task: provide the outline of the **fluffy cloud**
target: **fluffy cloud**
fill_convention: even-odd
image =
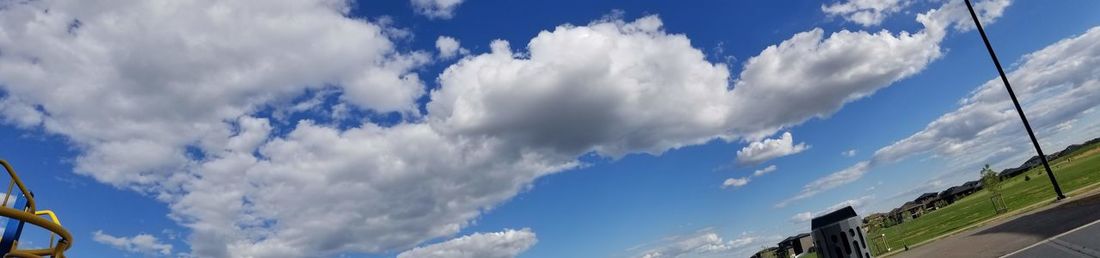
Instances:
[[[1100,77],[1096,68],[1100,63],[1100,45],[1095,42],[1100,39],[1100,28],[1092,28],[1082,35],[1055,43],[1043,49],[1024,56],[1020,66],[1009,74],[1009,78],[1034,128],[1047,133],[1043,138],[1056,138],[1076,131],[1071,127],[1067,128],[1062,124],[1079,119],[1088,110],[1097,106],[1095,99],[1100,98]],[[976,153],[971,150],[988,150],[1015,149],[1011,146],[1030,146],[1025,139],[1019,139],[1024,132],[1017,114],[999,78],[994,78],[979,87],[960,103],[960,108],[943,115],[930,123],[923,130],[876,151],[872,161],[881,162],[895,162],[917,154],[932,152],[941,157],[953,157],[957,161],[970,161],[966,163],[981,163],[991,161],[992,156],[977,156],[987,152]],[[1034,154],[1028,148],[1013,159],[1025,158]],[[1064,130],[1050,130],[1059,128]]]
[[[847,157],[853,157],[857,154],[857,150],[853,149],[852,149],[845,151],[841,152],[841,155]]]
[[[436,40],[435,45],[439,53],[439,57],[443,59],[448,59],[453,58],[460,55],[465,55],[470,52],[466,49],[461,47],[459,41],[451,37],[441,36]]]
[[[425,92],[417,76],[407,70],[426,60],[425,55],[396,53],[380,26],[345,16],[349,7],[341,1],[263,1],[264,9],[247,2],[182,2],[174,4],[107,2],[93,4],[81,1],[35,1],[8,5],[1,9],[0,34],[0,83],[7,96],[0,100],[1,111],[10,122],[26,127],[41,127],[50,132],[68,136],[83,152],[76,164],[79,172],[116,185],[148,185],[172,182],[170,172],[191,165],[183,146],[213,147],[215,139],[232,133],[226,122],[263,107],[266,103],[277,102],[329,84],[339,84],[343,100],[363,108],[386,112],[416,112],[415,100]]]
[[[467,58],[448,68],[439,78],[441,89],[431,92],[432,102],[428,104],[429,120],[433,127],[445,133],[499,138],[529,149],[572,156],[592,151],[604,155],[618,157],[633,152],[660,153],[668,149],[704,142],[725,134],[729,115],[728,70],[724,65],[708,63],[703,53],[692,47],[686,36],[666,34],[658,17],[648,16],[629,23],[618,21],[602,21],[584,26],[562,25],[551,31],[543,31],[528,44],[526,54],[513,53],[508,42],[496,41],[491,44],[492,52]]]
[[[758,164],[773,159],[799,153],[810,147],[804,143],[794,144],[793,137],[790,132],[785,132],[779,138],[773,139],[765,139],[761,141],[751,143],[737,152],[737,161],[742,164]]]
[[[529,228],[520,230],[506,230],[501,232],[485,233],[478,233],[449,240],[444,242],[417,248],[398,254],[397,258],[502,258],[515,257],[537,243],[537,237]]]
[[[745,185],[749,183],[750,179],[746,177],[741,177],[743,178],[729,178],[724,181],[722,185],[722,188],[735,187],[740,187]]]
[[[423,15],[431,19],[451,19],[454,15],[454,10],[465,0],[411,0],[411,3],[416,13]]]
[[[770,165],[770,166],[760,169],[756,170],[753,172],[753,176],[759,177],[768,173],[775,172],[773,171],[777,170],[777,166],[775,165]]]
[[[916,74],[942,55],[940,45],[950,26],[966,30],[969,15],[960,0],[950,0],[940,7],[918,15],[916,20],[925,27],[916,33],[902,32],[894,33],[884,30],[874,33],[844,30],[827,35],[819,28],[799,33],[777,45],[769,46],[758,55],[748,60],[732,91],[731,131],[752,139],[760,139],[783,128],[798,124],[815,117],[824,118],[836,112],[845,104],[870,95],[880,89]],[[1005,0],[978,1],[979,10],[984,22],[992,22],[1002,14],[1009,1]]]
[[[274,222],[278,218],[244,213],[282,203],[254,203],[248,199],[259,193],[247,186],[258,178],[245,172],[261,164],[253,153],[269,139],[272,125],[265,119],[248,117],[264,108],[283,105],[302,93],[330,87],[339,92],[339,101],[361,109],[418,116],[415,100],[426,92],[416,75],[408,70],[428,60],[424,53],[396,53],[382,26],[347,16],[348,2],[335,1],[193,2],[164,4],[154,3],[55,1],[35,1],[7,4],[0,11],[0,85],[5,93],[0,110],[8,123],[66,136],[81,153],[76,159],[76,172],[92,176],[99,181],[154,194],[172,205],[174,217],[193,229],[192,250],[204,257],[226,256],[225,243],[246,245],[261,237],[278,241],[275,231],[306,234],[287,224],[256,231],[226,233],[220,238],[202,237],[253,227],[260,221]],[[288,248],[309,252],[325,248],[298,241]],[[338,245],[332,251],[360,250]],[[311,204],[286,209],[316,206]]]
[[[761,240],[760,238],[744,234],[735,239],[726,240],[721,237],[711,229],[704,229],[692,234],[669,237],[660,241],[635,257],[650,258],[700,257],[714,257],[719,256],[723,257],[730,256],[730,254]]]
[[[913,2],[912,0],[847,0],[847,2],[839,2],[829,5],[822,5],[822,11],[831,16],[840,16],[849,21],[854,22],[863,26],[873,26],[878,25],[888,16],[901,10]]]
[[[424,53],[398,54],[380,26],[346,16],[346,2],[271,2],[258,9],[249,4],[178,4],[173,6],[124,4],[118,8],[97,8],[66,2],[40,1],[3,8],[0,66],[6,96],[0,105],[7,122],[64,135],[81,147],[76,169],[101,181],[150,193],[171,205],[173,218],[192,230],[189,240],[195,255],[207,257],[296,257],[353,252],[383,252],[407,249],[427,240],[455,234],[483,212],[516,195],[537,177],[576,166],[575,156],[592,150],[612,156],[638,151],[657,153],[671,148],[706,141],[723,132],[729,75],[724,66],[711,64],[681,35],[665,35],[656,16],[632,22],[603,21],[580,27],[564,26],[535,38],[530,45],[530,60],[515,60],[504,42],[494,43],[494,52],[474,57],[448,69],[441,78],[443,89],[433,93],[428,123],[408,122],[386,127],[367,123],[347,129],[304,120],[285,129],[256,114],[263,108],[274,108],[277,115],[297,109],[290,100],[306,92],[336,87],[338,102],[358,108],[416,116],[414,99],[422,95],[423,85],[408,70],[425,61]],[[604,133],[629,132],[591,141],[586,130],[558,131],[510,121],[508,114],[490,114],[505,121],[501,126],[464,123],[482,111],[468,107],[500,105],[497,99],[466,99],[464,89],[525,85],[531,79],[549,81],[527,98],[584,84],[553,82],[594,72],[610,72],[596,77],[608,80],[591,88],[610,94],[646,89],[657,93],[636,94],[619,108],[652,108],[655,113]],[[525,62],[544,62],[562,70],[557,77],[538,77],[545,73],[518,73],[519,81],[463,81],[469,71],[490,71],[479,64],[493,64],[503,68]],[[596,34],[626,45],[572,45],[556,48],[575,39]],[[573,114],[601,114],[605,107],[580,105]],[[643,113],[617,109],[615,114],[629,120]],[[548,137],[516,142],[513,133]],[[613,53],[591,59],[586,55],[564,56],[560,53]],[[583,147],[563,146],[545,139],[562,139]],[[295,24],[267,24],[289,15]],[[546,106],[516,106],[515,111],[533,111]],[[532,104],[565,98],[550,95]],[[561,114],[543,117],[580,121]],[[157,30],[125,24],[154,24]],[[594,61],[586,67],[570,67],[582,61]],[[619,100],[622,95],[594,95]],[[251,38],[235,39],[246,31]],[[665,121],[661,116],[685,118]],[[607,120],[596,125],[623,122]],[[586,123],[561,123],[581,127]]]
[[[107,234],[98,230],[93,233],[93,241],[111,246],[111,247],[129,252],[150,255],[158,255],[167,256],[171,254],[172,250],[172,246],[161,242],[154,236],[147,234],[141,234],[131,237],[118,237]]]
[[[945,24],[953,24],[953,28],[959,31],[969,31],[975,28],[972,18],[963,0],[948,0],[939,8],[938,12],[932,14],[932,19],[937,20]],[[1012,0],[986,0],[984,1],[972,1],[974,7],[983,25],[992,24],[1002,15],[1004,10],[1011,4]]]
[[[438,237],[455,234],[481,213],[514,196],[537,177],[573,166],[572,160],[551,161],[537,152],[512,153],[501,149],[507,146],[498,141],[476,141],[442,136],[425,124],[403,124],[385,128],[368,124],[344,131],[307,122],[301,123],[285,137],[272,140],[258,149],[262,159],[243,153],[226,153],[203,163],[200,169],[205,176],[188,186],[195,188],[173,205],[174,214],[195,230],[193,240],[208,243],[200,246],[216,248],[202,251],[220,256],[299,257],[324,250],[360,252],[381,252],[408,248],[417,243]],[[263,221],[278,221],[279,227],[268,227]]]
[[[830,16],[840,16],[849,21],[865,26],[877,26],[887,17],[900,11],[916,1],[910,0],[848,0],[821,6],[822,11]],[[974,25],[963,0],[946,0],[945,4],[940,7],[935,19],[945,23],[954,24],[954,28],[961,31],[967,31],[973,29]],[[1003,10],[1011,4],[1011,0],[987,0],[985,1],[975,1],[974,6],[983,23],[992,23],[1003,14]]]
[[[863,161],[844,169],[815,180],[804,186],[798,194],[777,204],[776,207],[784,207],[792,202],[808,198],[813,196],[821,192],[828,190],[853,182],[861,177],[871,169],[871,162]]]
[[[796,198],[855,181],[876,165],[893,163],[916,155],[929,154],[947,161],[952,172],[957,171],[973,170],[986,163],[1001,167],[1013,167],[1034,154],[1014,108],[999,78],[993,78],[980,86],[960,102],[960,106],[931,122],[922,130],[876,151],[870,160],[861,162],[851,168],[835,173],[806,186]],[[1099,103],[1094,100],[1100,98],[1100,71],[1096,68],[1100,63],[1100,28],[1092,28],[1082,35],[1060,41],[1023,57],[1018,68],[1009,73],[1009,79],[1019,97],[1033,127],[1046,134],[1040,134],[1041,143],[1049,149],[1054,145],[1053,139],[1074,139],[1058,143],[1063,146],[1085,139],[1070,136],[1080,136],[1083,129],[1072,128],[1057,130],[1063,123],[1082,118],[1086,111],[1095,108]]]
[[[826,38],[823,29],[815,29],[797,34],[779,44],[768,47],[758,55],[748,60],[733,91],[733,115],[738,131],[756,137],[767,135],[783,127],[790,126],[814,117],[824,118],[834,113],[846,103],[865,97],[894,82],[916,74],[941,55],[939,44],[943,36],[943,27],[928,19],[921,18],[927,29],[915,34],[904,32],[893,34],[884,30],[876,33],[843,31],[833,33]]]
[[[1084,112],[1097,106],[1096,100],[1099,77],[1095,65],[1100,63],[1100,44],[1094,42],[1100,38],[1100,28],[1092,28],[1082,35],[1061,41],[1023,57],[1022,64],[1015,70],[1009,73],[1009,78],[1033,126],[1040,130],[1060,127],[1064,123],[1078,119]],[[930,123],[923,130],[876,151],[874,157],[875,161],[896,161],[915,154],[934,150],[946,156],[963,156],[974,149],[1003,149],[1006,143],[1015,143],[1020,141],[1007,141],[1023,133],[1018,116],[999,78],[994,78],[982,85],[961,101],[958,109],[943,115]]]
[[[404,250],[429,240],[455,235],[477,217],[524,190],[538,177],[578,166],[576,156],[591,152],[615,158],[632,153],[656,153],[718,139],[761,138],[810,118],[827,116],[844,105],[921,69],[939,48],[916,45],[936,37],[931,34],[840,32],[825,37],[821,29],[801,33],[749,61],[732,91],[727,67],[708,62],[685,35],[667,34],[655,15],[634,21],[602,20],[583,26],[564,25],[540,33],[518,54],[504,40],[492,43],[492,52],[469,57],[446,69],[439,79],[442,88],[432,92],[427,114],[420,114],[415,100],[424,97],[424,86],[412,70],[430,60],[424,52],[400,53],[386,34],[395,30],[348,15],[349,2],[332,0],[302,1],[149,3],[57,1],[18,2],[0,9],[0,86],[6,95],[0,100],[0,113],[8,123],[67,137],[78,151],[76,171],[106,183],[152,194],[171,207],[171,217],[192,230],[189,241],[193,255],[205,257],[279,257],[332,256],[347,252],[383,253]],[[390,127],[365,122],[347,128],[309,120],[280,124],[262,116],[269,108],[276,114],[308,110],[345,114],[348,109],[401,114],[406,118]],[[339,104],[333,106],[293,103],[297,96],[329,90]],[[889,49],[860,55],[865,49]]]

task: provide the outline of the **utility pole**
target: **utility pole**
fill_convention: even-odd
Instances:
[[[1057,195],[1057,200],[1066,199],[1051,169],[1046,156],[1043,152],[1039,143],[1012,88],[1006,75],[981,24],[970,0],[965,0],[965,3],[989,53],[1010,96],[1032,142],[1037,153]]]

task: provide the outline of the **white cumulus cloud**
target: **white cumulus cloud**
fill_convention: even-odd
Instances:
[[[438,78],[441,87],[431,93],[426,114],[420,112],[416,100],[425,97],[426,89],[414,70],[430,61],[430,53],[397,51],[386,24],[349,16],[351,4],[343,0],[290,1],[96,2],[53,0],[13,3],[0,8],[0,90],[0,113],[7,123],[66,137],[77,151],[76,171],[99,181],[149,194],[171,207],[171,218],[190,229],[191,255],[203,257],[299,257],[396,252],[460,232],[481,215],[529,188],[536,178],[579,166],[576,156],[590,153],[617,158],[632,153],[656,154],[713,140],[760,139],[813,117],[827,117],[845,104],[919,71],[939,54],[936,33],[838,32],[827,35],[819,28],[796,35],[751,59],[732,88],[728,67],[708,62],[686,35],[666,33],[658,16],[649,16],[630,22],[607,18],[583,26],[565,25],[541,32],[517,52],[506,41],[495,41],[489,53],[470,56],[447,68]],[[366,121],[345,128],[322,121],[284,121],[262,116],[270,108],[274,114],[321,111],[343,118],[350,110],[402,115],[402,120],[386,127]],[[319,92],[333,95],[339,104],[295,103],[295,98]],[[429,2],[450,14],[460,1]]]
[[[441,36],[436,39],[435,45],[439,53],[439,57],[443,59],[448,59],[453,58],[457,56],[470,54],[467,49],[461,47],[459,41],[451,37],[445,36]]]
[[[765,139],[761,141],[751,143],[737,152],[737,161],[742,164],[758,164],[773,159],[799,153],[810,147],[804,143],[794,144],[793,135],[789,132],[784,132],[779,138],[773,139]]]
[[[537,243],[536,234],[529,229],[513,230],[509,229],[501,232],[483,233],[477,233],[418,248],[403,252],[397,255],[398,258],[505,258],[516,257]]]
[[[887,17],[892,14],[900,11],[914,1],[911,0],[848,0],[845,2],[839,2],[828,5],[822,5],[822,11],[831,16],[840,16],[849,21],[865,26],[873,26],[878,25]]]
[[[167,256],[171,255],[172,249],[171,245],[163,243],[154,236],[147,234],[140,234],[130,237],[120,237],[107,234],[98,230],[93,233],[92,240],[98,243],[104,244],[123,251],[142,254]]]
[[[843,0],[832,4],[821,6],[822,11],[830,16],[840,16],[847,20],[863,26],[878,26],[888,17],[903,10],[917,1],[909,0]],[[953,23],[956,30],[965,31],[973,29],[974,25],[963,0],[945,0],[944,4],[940,7],[937,19],[945,23]],[[986,0],[984,1],[974,1],[974,6],[983,24],[992,23],[1003,14],[1003,10],[1011,4],[1011,0]]]
[[[745,185],[749,183],[750,179],[746,177],[741,177],[743,178],[729,178],[724,181],[722,185],[722,188],[735,187],[740,187]]]
[[[465,0],[411,0],[411,3],[416,13],[423,15],[431,19],[449,19],[453,17],[455,9]]]
[[[965,5],[961,5],[962,1],[951,0],[946,2],[940,7],[918,15],[917,20],[925,25],[925,29],[913,37],[919,38],[923,37],[933,41],[929,42],[936,50],[936,56],[940,55],[938,45],[949,26],[954,26],[959,30],[966,31],[966,22],[970,21]],[[775,206],[781,207],[795,201],[805,199],[827,190],[832,189],[856,181],[872,168],[887,159],[889,155],[879,154],[884,151],[881,149],[874,154],[872,160],[859,162],[849,167],[815,180],[804,186],[798,194],[779,203]],[[1010,1],[1004,0],[989,0],[976,2],[978,14],[983,18],[983,23],[991,23],[1003,13],[1003,9],[1009,5]],[[974,126],[990,119],[994,119],[1007,117],[1008,113],[1002,112],[991,112],[987,109],[984,113],[988,117],[969,117],[974,121],[970,122],[965,126]]]
[[[937,118],[920,131],[877,150],[869,160],[860,162],[854,166],[816,181],[811,185],[807,185],[795,199],[854,181],[876,166],[900,161],[915,155],[930,154],[948,162],[950,172],[973,170],[984,164],[993,164],[998,167],[1015,167],[1034,154],[1014,108],[1000,79],[995,77],[978,87],[969,95],[961,100],[958,108]],[[1040,135],[1040,141],[1048,150],[1053,146],[1063,146],[1085,140],[1088,135],[1080,128],[1068,128],[1057,130],[1060,124],[1084,118],[1085,111],[1100,105],[1095,99],[1100,98],[1100,76],[1096,68],[1100,63],[1100,28],[1093,28],[1081,35],[1065,39],[1023,57],[1019,66],[1007,75],[1019,97],[1033,127],[1046,134]],[[1055,143],[1052,139],[1067,139]]]
[[[751,244],[761,242],[761,238],[747,234],[743,234],[734,239],[727,240],[718,235],[713,229],[704,229],[694,233],[668,237],[656,243],[650,244],[648,248],[636,255],[634,257],[649,258],[701,257],[727,257],[750,246]]]
[[[770,165],[766,167],[761,169],[756,170],[753,172],[753,176],[759,177],[777,170],[777,166],[775,165]]]
[[[433,127],[444,133],[498,138],[522,148],[573,156],[592,151],[604,155],[618,157],[634,152],[658,154],[672,148],[701,143],[724,135],[728,130],[730,96],[727,90],[729,71],[724,65],[706,62],[704,53],[692,47],[686,36],[664,33],[660,18],[648,16],[629,23],[621,21],[602,21],[584,26],[562,25],[551,31],[543,31],[528,43],[526,54],[514,53],[507,41],[493,41],[490,53],[469,57],[446,69],[439,78],[441,89],[431,92],[432,102],[428,104],[429,120]]]

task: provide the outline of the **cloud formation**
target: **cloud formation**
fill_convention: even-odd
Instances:
[[[939,44],[944,36],[944,29],[935,21],[923,16],[918,19],[926,28],[918,33],[901,32],[896,34],[885,30],[874,33],[844,30],[826,35],[823,29],[817,28],[797,34],[777,45],[769,46],[758,55],[748,60],[732,92],[732,122],[736,124],[735,130],[753,139],[759,139],[771,134],[782,128],[801,123],[811,118],[824,118],[834,113],[847,103],[866,97],[896,81],[909,77],[921,71],[931,62],[941,56]]]
[[[459,41],[451,37],[445,36],[441,36],[436,39],[435,45],[439,53],[439,57],[443,59],[448,59],[463,55],[469,54],[469,50],[461,47]]]
[[[147,234],[140,234],[130,237],[119,237],[110,235],[98,230],[94,232],[92,237],[93,241],[110,246],[114,248],[128,252],[149,255],[169,256],[172,252],[172,246],[168,244],[164,244],[154,236]]]
[[[729,178],[724,181],[722,185],[722,188],[736,187],[740,187],[746,185],[751,180],[747,177],[743,177],[739,178]]]
[[[778,169],[776,165],[770,165],[766,167],[761,169],[756,170],[753,172],[753,176],[758,177],[773,172]]]
[[[871,162],[863,161],[844,169],[815,180],[804,186],[798,194],[777,204],[776,207],[784,207],[792,202],[808,198],[813,196],[821,192],[835,188],[856,181],[871,169]]]
[[[247,2],[217,2],[199,1],[164,5],[152,3],[131,4],[115,3],[92,4],[80,1],[37,1],[7,5],[0,12],[5,18],[0,25],[0,47],[6,53],[0,57],[0,83],[7,94],[0,102],[7,121],[26,128],[41,127],[48,132],[68,136],[82,152],[76,161],[77,171],[117,186],[171,184],[183,179],[172,173],[191,164],[183,147],[219,148],[217,138],[224,138],[233,131],[226,123],[271,103],[285,102],[307,90],[317,89],[331,83],[339,85],[342,100],[360,107],[381,112],[416,112],[415,100],[426,92],[417,76],[408,70],[427,60],[426,55],[397,53],[379,25],[346,17],[349,6],[331,1],[264,1],[262,10]],[[236,37],[245,30],[250,37]]]
[[[830,16],[840,16],[847,20],[863,26],[877,26],[888,16],[898,12],[912,3],[912,0],[847,0],[847,2],[837,2],[830,5],[822,5],[821,10]]]
[[[779,138],[773,139],[765,139],[761,141],[751,143],[737,152],[737,161],[741,164],[759,164],[772,159],[799,153],[810,147],[804,143],[794,144],[793,137],[790,132],[784,132]]]
[[[398,254],[397,258],[507,258],[516,257],[537,243],[537,236],[529,229],[513,230],[509,229],[500,232],[484,233],[477,233],[422,247],[415,248]]]
[[[916,133],[877,150],[870,159],[816,181],[805,187],[801,193],[791,199],[802,199],[824,190],[855,181],[871,169],[879,165],[897,162],[916,155],[928,154],[943,159],[948,162],[952,171],[977,169],[981,164],[994,164],[1002,167],[1015,166],[1027,158],[1035,155],[1024,132],[1017,114],[999,78],[993,78],[978,87],[965,98],[961,100],[958,108],[941,116]],[[1073,135],[1084,129],[1065,128],[1062,124],[1080,118],[1099,104],[1094,100],[1100,97],[1100,78],[1095,67],[1100,64],[1100,28],[1093,28],[1081,35],[1065,39],[1023,57],[1019,66],[1008,74],[1033,127],[1046,134],[1040,135],[1040,143],[1046,146],[1055,144],[1043,139],[1057,139],[1067,135]],[[1074,142],[1061,142],[1063,146]]]
[[[735,239],[726,240],[721,237],[711,229],[704,229],[692,234],[668,237],[653,245],[635,257],[648,258],[702,257],[725,257],[746,247],[761,240],[760,238],[744,234]]]
[[[692,47],[686,35],[664,33],[662,21],[657,16],[648,16],[629,23],[617,20],[600,21],[584,26],[561,25],[551,31],[542,31],[527,44],[527,53],[514,53],[508,41],[493,41],[490,53],[469,57],[446,69],[439,78],[441,88],[430,93],[432,100],[428,105],[428,120],[433,127],[443,133],[496,138],[513,143],[518,148],[558,154],[570,157],[589,152],[614,157],[636,152],[659,154],[669,149],[702,143],[725,135],[728,130],[730,95],[728,91],[729,70],[723,65],[706,62],[704,53]]]
[[[823,12],[830,16],[841,16],[846,20],[867,27],[880,25],[887,17],[900,11],[917,1],[909,0],[843,0],[829,5],[822,4],[821,8]],[[946,0],[940,8],[936,19],[945,23],[954,24],[955,29],[961,31],[970,31],[974,26],[963,0]],[[983,23],[992,23],[1003,14],[1003,10],[1011,4],[1012,0],[987,0],[985,1],[974,1],[974,7]]]
[[[411,0],[411,4],[416,13],[427,17],[430,19],[449,19],[453,18],[455,9],[465,0]]]
[[[577,157],[588,153],[617,158],[633,153],[654,154],[715,140],[758,140],[814,117],[827,117],[844,105],[919,71],[940,54],[935,33],[838,32],[827,35],[820,28],[800,33],[749,60],[734,87],[727,66],[708,62],[686,35],[666,33],[658,16],[648,16],[629,22],[609,18],[581,26],[563,25],[540,33],[523,48],[514,51],[508,41],[492,42],[491,52],[470,56],[447,68],[438,79],[442,87],[430,93],[426,115],[419,110],[427,90],[414,70],[430,61],[430,53],[396,51],[392,27],[347,15],[351,5],[345,1],[188,2],[165,4],[58,0],[21,2],[0,9],[0,86],[6,94],[0,101],[0,113],[7,123],[64,136],[77,148],[76,171],[107,184],[143,192],[169,205],[172,219],[192,230],[188,240],[193,255],[204,257],[288,257],[333,256],[343,253],[381,253],[407,250],[427,241],[457,234],[482,214],[529,188],[534,179],[580,166]],[[355,111],[401,115],[401,121],[383,127],[364,118],[343,127],[324,119]],[[267,113],[321,112],[312,120],[283,121],[276,117],[263,117]],[[330,105],[294,101],[310,94],[332,96],[338,104]]]

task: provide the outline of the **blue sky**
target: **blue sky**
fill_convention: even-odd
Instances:
[[[276,1],[272,4],[198,2],[96,9],[71,0],[0,4],[0,134],[7,143],[0,156],[14,164],[42,207],[54,210],[76,238],[70,257],[303,257],[442,257],[462,251],[481,257],[682,257],[745,256],[790,235],[808,231],[807,218],[842,205],[853,205],[862,213],[886,211],[924,192],[937,191],[976,178],[981,164],[1012,168],[1034,154],[1005,95],[983,45],[956,1],[897,0],[812,2],[748,1]],[[1100,64],[1100,3],[1092,1],[1029,1],[979,0],[986,28],[1048,153],[1097,136]],[[452,50],[439,45],[440,36],[459,42]],[[47,241],[42,235],[29,235],[33,244]]]

